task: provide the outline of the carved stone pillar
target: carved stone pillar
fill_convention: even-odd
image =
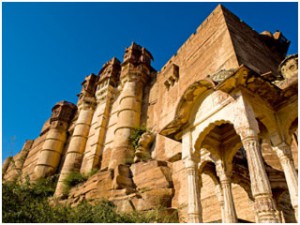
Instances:
[[[200,212],[201,212],[200,207],[201,207],[200,202],[199,178],[198,176],[197,163],[195,162],[191,159],[185,159],[184,162],[187,174],[188,186],[187,184],[188,192],[188,222],[191,223],[200,223],[202,220]]]
[[[223,223],[225,220],[225,216],[224,203],[224,199],[223,192],[222,188],[220,184],[216,184],[215,188],[215,192],[218,200],[220,204],[221,211],[221,215],[222,221]]]
[[[257,214],[257,218],[259,223],[274,223],[279,221],[276,215],[276,209],[274,201],[272,197],[272,193],[270,185],[262,157],[257,135],[255,131],[249,128],[245,128],[238,132],[240,135],[242,140],[243,146],[246,152],[251,185],[252,194],[255,200],[254,207],[255,205],[255,210]]]
[[[55,196],[59,197],[64,194],[66,190],[66,186],[64,181],[69,174],[74,171],[79,171],[81,163],[89,131],[91,122],[93,116],[95,105],[95,99],[91,98],[88,98],[89,102],[84,100],[78,105],[79,115],[74,127],[74,131],[69,144],[66,155],[64,163],[60,174],[55,193]]]
[[[40,178],[49,176],[54,174],[56,171],[60,161],[62,152],[66,141],[67,135],[67,129],[77,107],[74,104],[64,101],[58,103],[53,107],[52,111],[52,115],[50,121],[50,130],[49,130],[44,143],[40,152],[36,165],[34,169],[34,178],[35,180]]]
[[[224,167],[221,163],[217,163],[216,169],[218,177],[219,177],[223,193],[224,211],[224,216],[223,223],[236,223],[237,221],[237,217],[235,208],[234,203],[231,186],[231,181],[230,177],[226,172]]]
[[[284,172],[289,192],[291,200],[292,205],[295,211],[295,215],[297,222],[298,220],[298,179],[297,174],[294,163],[292,158],[291,151],[290,147],[285,143],[283,143],[273,148],[275,151],[279,159]]]

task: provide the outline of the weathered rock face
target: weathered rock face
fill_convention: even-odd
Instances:
[[[171,207],[171,202],[174,192],[173,187],[173,183],[171,177],[171,172],[166,162],[153,160],[153,161],[144,162],[140,162],[132,165],[131,168],[133,176],[133,180],[137,191],[140,198],[134,198],[133,203],[135,209],[140,210],[146,210],[154,208],[158,206],[167,207],[165,208]]]
[[[130,167],[125,165],[120,165],[112,171],[113,170],[100,171],[88,179],[85,183],[78,185],[70,190],[67,201],[71,204],[75,204],[84,199],[91,201],[95,201],[103,199],[108,199],[114,202],[118,206],[119,210],[125,211],[136,210],[147,210],[162,207],[171,208],[171,202],[174,192],[170,168],[168,167],[166,162],[160,161],[152,160],[147,162],[141,162],[134,164]]]
[[[28,157],[28,153],[30,148],[32,148],[34,141],[32,140],[27,140],[23,146],[22,150],[16,155],[13,157],[11,157],[7,158],[3,165],[3,178],[4,180],[13,181],[21,177],[23,171],[27,169],[24,168],[26,158]]]
[[[32,181],[55,174],[59,174],[55,197],[74,206],[84,199],[93,202],[104,198],[110,200],[122,211],[140,210],[144,211],[162,207],[171,210],[177,210],[180,222],[296,222],[298,217],[298,185],[297,181],[298,153],[298,54],[285,57],[289,43],[280,32],[264,32],[259,34],[222,6],[220,4],[208,17],[205,21],[158,73],[150,66],[153,58],[149,51],[143,47],[133,43],[125,51],[123,62],[113,58],[105,63],[97,75],[91,74],[84,79],[78,99],[77,106],[65,101],[59,102],[53,107],[51,116],[44,124],[40,136],[33,141],[27,141],[20,153],[7,159],[3,165],[3,181],[21,181],[28,179]],[[79,173],[86,176],[95,171],[98,171],[84,182],[68,189],[65,183],[66,178],[73,173]]]

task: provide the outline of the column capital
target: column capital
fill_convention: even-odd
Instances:
[[[219,178],[221,183],[227,184],[231,183],[231,171],[229,171],[226,169],[224,164],[222,160],[221,162],[220,160],[216,162],[216,171],[217,175]]]
[[[256,139],[257,137],[257,133],[254,129],[247,127],[239,127],[241,128],[237,128],[236,132],[237,130],[237,132],[240,136],[242,141],[247,141],[249,139]]]
[[[184,159],[184,164],[186,169],[196,169],[198,164],[198,162],[195,162],[193,159],[189,158],[188,159]]]
[[[290,146],[288,145],[284,142],[282,142],[282,143],[274,147],[273,148],[273,149],[276,153],[280,160],[281,161],[291,160],[292,159],[292,155]]]

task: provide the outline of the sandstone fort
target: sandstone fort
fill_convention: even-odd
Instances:
[[[3,165],[3,182],[18,180],[22,183],[26,178],[33,182],[41,178],[57,175],[58,179],[54,197],[73,206],[84,199],[92,202],[104,198],[110,200],[122,211],[138,210],[143,211],[150,210],[161,206],[171,210],[177,210],[180,222],[296,222],[298,218],[298,103],[298,54],[286,55],[290,42],[280,31],[258,33],[220,4],[215,9],[160,70],[156,71],[151,65],[153,58],[149,50],[135,43],[126,48],[123,59],[112,58],[106,62],[97,74],[90,74],[83,79],[82,86],[76,105],[67,101],[60,101],[53,106],[52,113],[41,129],[40,135],[35,140],[27,140],[19,153],[12,157],[7,158]],[[76,172],[87,176],[92,170],[93,174],[84,182],[67,189],[65,181],[69,174]]]

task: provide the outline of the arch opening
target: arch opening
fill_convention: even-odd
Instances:
[[[199,136],[195,145],[197,151],[205,149],[207,150],[211,161],[202,162],[199,170],[201,178],[204,182],[203,184],[209,183],[209,186],[213,184],[207,180],[210,180],[214,182],[215,197],[209,196],[208,198],[206,191],[212,195],[212,186],[209,191],[202,187],[201,191],[202,207],[206,206],[206,199],[219,197],[220,209],[222,212],[223,191],[216,165],[220,163],[224,166],[224,171],[229,175],[231,182],[233,199],[235,206],[243,204],[243,208],[235,208],[238,222],[255,222],[255,216],[253,209],[254,200],[252,195],[246,153],[242,146],[240,137],[236,132],[232,123],[224,120],[222,121],[217,121],[209,125]],[[217,216],[206,218],[216,222],[221,218],[219,213]],[[217,186],[221,187],[221,192],[218,197]],[[204,198],[202,193],[206,193]],[[203,222],[205,222],[205,217],[203,217]],[[205,212],[206,208],[202,210]]]

